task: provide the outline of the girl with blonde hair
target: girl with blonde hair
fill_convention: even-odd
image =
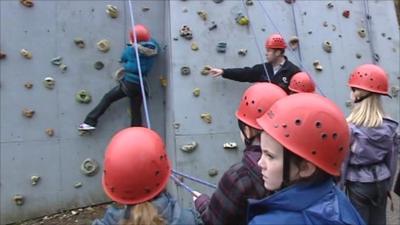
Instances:
[[[342,184],[345,184],[347,193],[351,201],[365,221],[367,225],[371,225],[386,224],[386,205],[387,195],[391,189],[396,170],[399,146],[397,133],[398,123],[386,116],[381,101],[381,95],[388,95],[388,77],[383,69],[375,65],[369,64],[358,66],[351,74],[348,83],[352,91],[351,95],[354,105],[350,114],[347,118],[349,124],[351,135],[351,141],[350,152],[347,158],[343,164],[342,173]]]

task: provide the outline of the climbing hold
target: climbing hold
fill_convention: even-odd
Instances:
[[[191,40],[193,38],[193,34],[189,26],[185,25],[183,25],[180,30],[180,36],[188,40]]]
[[[299,44],[299,38],[296,36],[292,36],[289,40],[289,45],[293,50],[298,48]]]
[[[323,69],[323,68],[319,61],[317,60],[316,59],[313,63],[314,69],[318,71],[322,71]]]
[[[238,54],[241,56],[246,56],[248,51],[247,49],[239,49]]]
[[[208,174],[210,177],[214,177],[218,175],[218,170],[214,168],[208,170]]]
[[[212,117],[210,113],[202,113],[200,116],[203,121],[209,124],[213,123],[212,122]]]
[[[226,42],[219,42],[216,47],[217,52],[220,53],[224,53],[226,52],[227,44]]]
[[[380,61],[380,57],[376,52],[375,54],[374,52],[373,57],[376,62],[379,62]]]
[[[332,26],[332,31],[336,31],[336,27],[333,23],[331,26]]]
[[[24,85],[25,88],[30,89],[34,86],[33,85],[31,82],[26,82]]]
[[[34,6],[34,4],[33,0],[20,0],[20,3],[24,6],[29,8]]]
[[[83,186],[82,182],[78,182],[74,184],[74,188],[79,188]]]
[[[356,58],[358,59],[362,58],[362,55],[360,53],[356,53]]]
[[[386,33],[381,33],[381,36],[384,37],[386,36]]]
[[[34,176],[36,175],[32,176],[31,177],[31,182],[33,186],[37,185],[37,184],[39,181],[41,177],[39,176]]]
[[[208,75],[209,75],[210,71],[212,67],[209,65],[205,65],[207,66],[204,66],[201,72],[201,74],[205,76]]]
[[[182,12],[185,13],[189,12],[188,11],[188,9],[187,8],[183,8]]]
[[[104,63],[100,61],[96,61],[94,65],[94,67],[96,70],[100,70],[104,67]]]
[[[46,134],[50,137],[54,136],[54,129],[52,128],[47,128],[45,131]]]
[[[178,41],[180,39],[178,37],[174,37],[173,39],[174,41]]]
[[[174,123],[173,125],[174,129],[179,129],[180,127],[180,123]]]
[[[352,107],[353,103],[351,100],[347,100],[345,103],[345,106],[349,108]]]
[[[188,75],[192,72],[191,71],[190,67],[186,66],[182,66],[180,70],[182,75]]]
[[[206,12],[203,10],[199,11],[197,13],[202,20],[206,21],[208,19],[208,15],[207,12]]]
[[[148,7],[142,7],[142,11],[145,12],[149,11],[151,9]]]
[[[198,51],[199,49],[198,45],[194,42],[191,44],[191,49],[194,51]]]
[[[117,18],[119,14],[118,8],[115,6],[111,5],[107,5],[106,8],[106,13],[112,18]]]
[[[208,29],[209,29],[209,31],[213,30],[217,28],[217,23],[216,25],[215,21],[211,21],[211,24]]]
[[[54,78],[50,77],[46,77],[43,82],[44,86],[48,89],[53,89],[55,85],[55,81]]]
[[[311,35],[312,33],[311,29],[309,32],[308,30],[308,34]]]
[[[237,143],[233,142],[226,142],[228,143],[224,143],[223,147],[225,148],[223,149],[237,149],[238,148]]]
[[[193,90],[193,94],[195,97],[199,97],[200,95],[200,88],[194,88]]]
[[[76,93],[76,100],[77,102],[87,104],[91,102],[91,96],[89,92],[85,90],[81,90]]]
[[[397,97],[400,91],[400,87],[398,86],[392,86],[391,89],[391,96],[393,97]]]
[[[345,69],[345,66],[343,65],[339,68],[343,70]]]
[[[68,65],[62,64],[58,66],[60,67],[59,68],[62,73],[65,73],[66,72],[68,67],[66,66]]]
[[[360,28],[358,31],[358,33],[361,38],[365,38],[366,36],[366,30],[364,28]]]
[[[332,51],[332,43],[329,41],[324,41],[322,47],[323,45],[323,50],[327,52],[327,53],[331,53]]]
[[[90,158],[88,158],[84,160],[81,165],[81,171],[84,175],[89,176],[93,176],[97,173],[98,169],[98,163],[94,160]]]
[[[243,26],[248,25],[250,21],[249,22],[249,18],[241,13],[238,13],[238,14],[235,19],[238,24]]]
[[[288,4],[291,4],[295,2],[295,0],[286,0],[284,1]]]
[[[75,38],[74,41],[75,45],[80,48],[85,48],[85,43],[83,39],[79,38]]]
[[[213,0],[214,2],[218,4],[219,3],[223,2],[223,0]]]
[[[323,24],[324,27],[328,27],[328,22],[326,21],[324,21]]]
[[[330,1],[327,5],[327,8],[330,9],[334,7],[333,3],[331,2]]]
[[[107,39],[103,39],[98,42],[97,43],[97,47],[99,51],[104,52],[108,52],[110,48],[110,41],[106,40]]]
[[[348,10],[344,10],[342,14],[344,16],[342,17],[349,18],[350,16],[350,11]]]
[[[28,118],[32,118],[35,113],[35,112],[34,110],[25,108],[26,109],[23,109],[22,113],[24,114],[22,115]]]
[[[23,205],[25,200],[24,196],[20,195],[21,194],[16,194],[15,196],[14,194],[13,201],[14,201],[16,205],[21,206]]]
[[[159,80],[160,78],[160,83],[162,87],[167,87],[167,80],[165,76],[160,76]]]
[[[52,59],[51,58],[51,62],[50,60],[51,64],[55,65],[59,65],[58,66],[62,64],[62,57],[60,56],[58,56],[56,57]]]
[[[113,76],[113,79],[117,81],[121,80],[124,76],[124,68],[122,67],[117,70],[116,71]]]
[[[21,49],[20,53],[23,57],[27,59],[31,59],[32,57],[32,53],[29,51],[25,49]]]
[[[197,147],[198,146],[197,142],[194,141],[189,144],[186,144],[181,146],[180,149],[181,150],[184,152],[189,153],[193,152]]]
[[[0,51],[0,60],[3,59],[7,58],[6,57],[6,54],[4,52]]]
[[[246,2],[245,2],[247,6],[250,6],[254,4],[252,0],[246,0]]]

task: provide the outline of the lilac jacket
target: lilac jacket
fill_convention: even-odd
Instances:
[[[342,181],[346,180],[349,181],[367,183],[375,182],[390,179],[390,189],[392,186],[394,177],[396,172],[399,148],[400,136],[395,132],[399,125],[396,121],[386,118],[384,118],[382,126],[371,128],[349,124],[351,131],[351,147],[350,152],[343,164],[342,169]]]

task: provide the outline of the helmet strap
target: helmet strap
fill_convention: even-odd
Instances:
[[[371,96],[372,96],[372,93],[369,93],[365,95],[355,99],[354,103],[358,103]]]

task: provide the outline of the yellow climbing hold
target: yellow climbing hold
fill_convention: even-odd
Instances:
[[[202,113],[200,116],[203,121],[209,124],[213,123],[212,122],[212,117],[210,113]]]
[[[195,97],[199,97],[200,95],[200,88],[194,88],[193,93],[193,94]]]
[[[191,44],[191,49],[194,51],[198,51],[199,49],[198,45],[194,42]]]
[[[111,5],[107,5],[106,8],[106,13],[112,18],[117,18],[119,14],[118,8],[115,6]]]

